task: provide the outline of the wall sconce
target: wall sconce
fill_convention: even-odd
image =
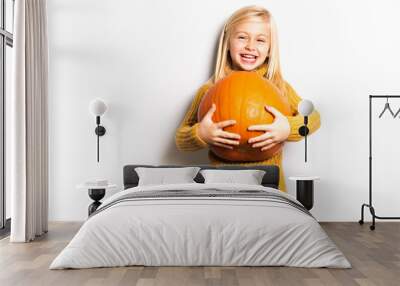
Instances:
[[[95,133],[97,136],[97,162],[99,162],[99,137],[104,135],[106,133],[106,129],[102,126],[100,124],[100,117],[106,112],[107,108],[106,104],[100,99],[96,99],[90,102],[89,109],[92,114],[96,117],[96,122],[97,126],[95,129]]]
[[[302,100],[298,105],[298,109],[300,114],[304,116],[304,125],[299,128],[299,133],[300,135],[305,137],[305,162],[307,162],[307,136],[309,132],[309,130],[307,126],[308,122],[308,115],[309,115],[313,112],[314,108],[314,106],[312,102],[308,100]]]

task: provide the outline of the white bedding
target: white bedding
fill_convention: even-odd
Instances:
[[[292,196],[273,189],[261,186],[230,184],[205,184],[192,183],[186,184],[148,186],[137,187],[122,191],[105,200],[99,210],[104,209],[88,219],[72,240],[50,265],[50,269],[103,267],[135,265],[156,266],[192,266],[196,265],[233,266],[283,266],[349,268],[350,264],[313,217],[291,205],[276,201],[259,198],[231,197],[198,197],[146,198],[123,201],[106,206],[119,198],[140,192],[151,191],[188,190],[202,192],[209,190],[228,191],[251,190],[261,190],[273,195],[282,196],[296,202]]]

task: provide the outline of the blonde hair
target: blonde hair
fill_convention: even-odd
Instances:
[[[243,7],[232,14],[225,24],[220,36],[217,56],[214,74],[211,80],[214,83],[226,76],[226,67],[233,69],[230,56],[228,53],[229,38],[230,38],[233,27],[240,22],[248,20],[255,17],[259,17],[267,21],[270,31],[270,46],[267,58],[266,59],[267,71],[263,77],[271,81],[282,91],[284,90],[284,84],[280,66],[278,44],[277,29],[271,13],[264,8],[259,6],[249,6],[247,7]]]

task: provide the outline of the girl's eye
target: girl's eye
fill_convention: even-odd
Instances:
[[[261,39],[259,39],[258,42],[266,43],[265,42],[265,40]]]
[[[240,36],[237,38],[241,39],[245,39],[245,37],[244,36]]]

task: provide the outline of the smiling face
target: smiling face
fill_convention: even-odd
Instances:
[[[233,68],[237,70],[251,71],[257,68],[265,62],[270,48],[270,34],[268,22],[260,18],[253,18],[251,19],[240,22],[233,27],[229,42],[229,53],[232,60]]]

